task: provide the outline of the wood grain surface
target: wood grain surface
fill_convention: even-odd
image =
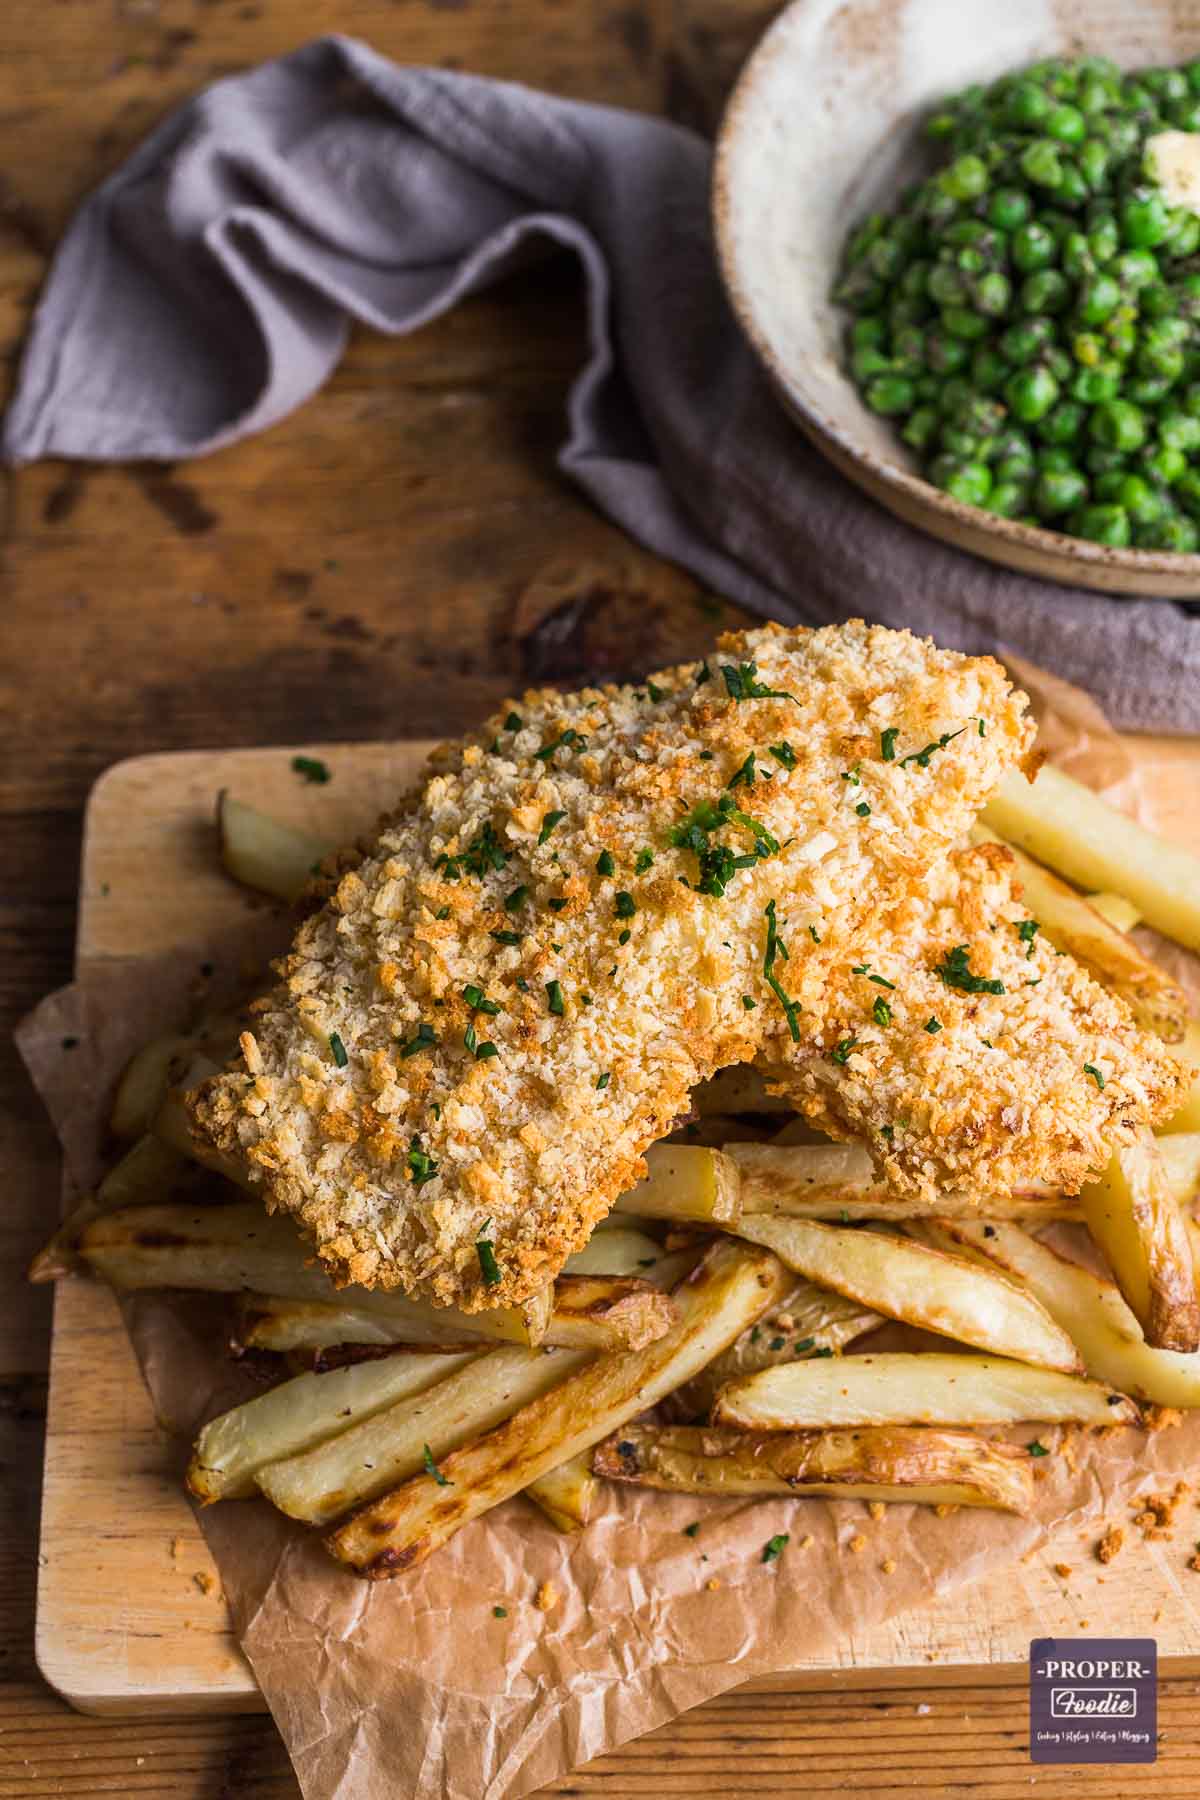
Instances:
[[[577,278],[566,262],[504,285],[407,341],[357,337],[328,389],[266,436],[188,467],[81,468],[48,463],[4,477],[0,569],[0,1150],[6,1199],[0,1218],[5,1301],[0,1320],[0,1800],[117,1794],[175,1800],[295,1800],[297,1789],[269,1720],[223,1716],[149,1724],[75,1716],[37,1677],[32,1638],[50,1299],[20,1277],[57,1204],[56,1147],[9,1046],[9,1029],[29,1004],[70,975],[83,801],[96,776],[117,759],[146,751],[453,732],[520,681],[630,672],[701,648],[725,610],[592,513],[555,472],[564,398],[583,343]],[[331,27],[361,36],[389,55],[524,79],[574,95],[652,110],[709,130],[734,69],[774,9],[755,0],[10,0],[0,11],[0,331],[6,384],[53,246],[74,206],[176,102],[202,84]],[[557,1784],[557,1795],[709,1795],[734,1780],[745,1793],[882,1800],[904,1793],[1010,1800],[1026,1794],[1191,1800],[1200,1790],[1196,1681],[1164,1682],[1156,1768],[1031,1770],[1025,1754],[1025,1685],[931,1689],[917,1676],[908,1687],[849,1692],[741,1691]]]

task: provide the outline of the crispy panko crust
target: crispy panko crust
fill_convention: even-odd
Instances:
[[[1004,846],[989,844],[957,852],[808,960],[797,984],[799,1043],[778,1029],[762,1060],[768,1086],[832,1136],[864,1140],[892,1187],[931,1201],[939,1189],[961,1189],[986,1198],[1042,1181],[1071,1194],[1106,1163],[1111,1150],[1169,1114],[1181,1098],[1183,1073],[1159,1040],[1139,1027],[1125,1003],[1040,936],[1020,900],[1013,856]],[[954,980],[1000,982],[1002,994],[964,991]]]
[[[910,635],[855,623],[813,631],[770,628],[723,637],[708,663],[680,665],[635,688],[527,693],[466,740],[435,752],[428,775],[323,907],[304,922],[233,1068],[201,1087],[191,1105],[197,1133],[260,1177],[267,1205],[296,1215],[336,1280],[405,1290],[472,1310],[521,1301],[551,1279],[617,1197],[643,1174],[642,1150],[667,1132],[695,1085],[720,1067],[753,1057],[780,1010],[763,970],[768,904],[812,922],[857,918],[882,892],[910,885],[960,837],[1002,774],[1028,754],[1033,728],[999,664],[943,651]],[[697,891],[704,874],[697,851],[671,836],[699,805],[710,809],[699,840],[742,859],[723,894]],[[793,938],[789,971],[803,968],[803,944]],[[740,816],[714,814],[723,794]]]

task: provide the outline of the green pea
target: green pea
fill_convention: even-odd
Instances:
[[[1012,234],[1011,247],[1012,260],[1018,269],[1026,274],[1048,267],[1056,261],[1058,250],[1057,240],[1045,224],[1035,219],[1017,228]]]
[[[1069,531],[1074,535],[1112,547],[1126,547],[1130,544],[1131,530],[1128,515],[1118,504],[1091,504],[1070,515]]]
[[[1019,159],[1019,166],[1022,173],[1031,184],[1049,189],[1055,189],[1061,184],[1063,169],[1057,145],[1052,139],[1036,139],[1024,150]]]
[[[954,424],[943,422],[938,440],[939,448],[960,461],[989,460],[989,440],[971,431]]]
[[[1077,162],[1081,174],[1088,188],[1097,194],[1105,187],[1109,173],[1109,150],[1098,138],[1090,137],[1079,146]]]
[[[1148,250],[1138,248],[1125,250],[1115,258],[1109,272],[1128,290],[1136,292],[1159,279],[1158,262]]]
[[[1140,408],[1157,408],[1166,398],[1172,388],[1172,377],[1165,375],[1138,375],[1131,377],[1127,376],[1122,386],[1122,397]]]
[[[850,329],[849,336],[851,346],[856,349],[881,348],[886,338],[886,328],[883,321],[875,316],[855,320]]]
[[[1161,517],[1167,509],[1162,493],[1142,476],[1132,473],[1118,475],[1116,482],[1116,491],[1109,497],[1124,508],[1135,525],[1148,523]]]
[[[926,295],[928,279],[934,265],[926,259],[919,258],[910,262],[900,278],[899,291],[906,299],[922,299]]]
[[[1136,329],[1131,321],[1116,314],[1105,323],[1104,332],[1108,347],[1112,355],[1121,360],[1127,359],[1133,352],[1136,346],[1137,338]]]
[[[1200,541],[1200,530],[1191,518],[1175,513],[1166,513],[1159,519],[1148,523],[1137,529],[1135,540],[1139,548],[1158,549],[1180,554],[1194,553]]]
[[[938,456],[930,466],[930,475],[935,484],[956,499],[971,505],[981,506],[985,504],[991,491],[992,481],[990,470],[981,462],[961,459],[951,456]]]
[[[925,368],[924,345],[924,333],[918,325],[905,324],[892,332],[892,355],[895,372],[911,377],[921,374]]]
[[[1077,310],[1080,321],[1086,325],[1102,324],[1120,305],[1122,296],[1118,282],[1107,273],[1096,273],[1085,278],[1080,285]]]
[[[1030,437],[1017,426],[1008,425],[997,435],[997,457],[1004,460],[1021,461],[1028,465],[1032,465],[1034,454],[1034,448]]]
[[[870,346],[854,351],[850,358],[850,367],[856,381],[862,385],[874,377],[892,372],[892,362],[890,357],[878,349]]]
[[[1176,403],[1190,414],[1200,417],[1200,383],[1190,383],[1181,393],[1176,396]]]
[[[1037,450],[1035,460],[1037,471],[1052,471],[1057,472],[1077,468],[1077,457],[1075,452],[1065,446],[1057,445],[1043,445]]]
[[[1135,154],[1140,146],[1141,134],[1136,121],[1127,117],[1110,115],[1097,123],[1097,135],[1101,135],[1108,144],[1110,154],[1116,161],[1123,161]]]
[[[915,449],[922,450],[929,448],[937,432],[939,423],[939,415],[932,406],[924,405],[915,408],[910,414],[901,431],[901,439]]]
[[[1040,127],[1052,113],[1052,103],[1045,91],[1031,80],[1018,82],[1007,95],[1003,114],[1008,124],[1021,128]]]
[[[1183,71],[1188,82],[1190,90],[1196,94],[1200,94],[1200,59],[1196,59],[1183,66]]]
[[[971,359],[971,379],[982,392],[990,393],[999,389],[1012,371],[1010,365],[997,349],[985,343],[979,343]]]
[[[988,497],[985,503],[987,510],[1000,517],[1013,518],[1025,512],[1029,501],[1029,483],[1019,480],[994,480]]]
[[[985,317],[969,308],[960,306],[950,306],[942,309],[941,322],[944,329],[953,337],[973,342],[987,335],[989,323]]]
[[[1033,317],[1017,321],[1007,328],[998,341],[998,347],[1001,353],[1010,363],[1021,364],[1031,362],[1042,353],[1053,340],[1054,328],[1051,319],[1042,317]]]
[[[1084,455],[1084,465],[1089,473],[1097,477],[1117,470],[1125,470],[1128,465],[1128,458],[1124,453],[1111,450],[1099,445],[1093,445],[1088,448]]]
[[[1151,248],[1163,242],[1170,232],[1170,217],[1168,208],[1159,191],[1148,187],[1137,187],[1132,190],[1122,203],[1120,217],[1122,236],[1125,243],[1134,248]]]
[[[1075,364],[1067,351],[1057,344],[1052,343],[1045,350],[1040,360],[1045,368],[1053,375],[1060,385],[1069,381],[1074,376]]]
[[[1145,285],[1139,292],[1138,297],[1139,310],[1143,318],[1155,320],[1170,317],[1174,307],[1174,297],[1170,286],[1163,281],[1156,281]]]
[[[1015,416],[1026,422],[1035,422],[1046,415],[1059,397],[1059,382],[1045,366],[1036,365],[1018,370],[1007,382],[1004,391],[1006,400]]]
[[[1081,506],[1088,496],[1088,483],[1083,474],[1075,469],[1043,470],[1038,477],[1033,494],[1034,508],[1042,517],[1049,518],[1071,511]]]
[[[1065,445],[1073,443],[1081,434],[1085,417],[1085,408],[1078,403],[1068,399],[1059,402],[1038,423],[1038,435],[1047,443],[1053,445]]]
[[[1179,504],[1192,518],[1200,518],[1200,471],[1188,469],[1180,477],[1175,488],[1175,494]]]
[[[1021,188],[1005,187],[997,190],[988,202],[987,219],[991,225],[1006,232],[1013,232],[1029,220],[1032,208],[1029,197]]]
[[[1072,159],[1062,159],[1059,181],[1055,189],[1055,198],[1059,205],[1077,207],[1084,205],[1087,201],[1091,190],[1086,177],[1079,163]]]
[[[1175,446],[1159,443],[1144,450],[1139,461],[1150,478],[1168,486],[1178,483],[1189,468],[1185,452]]]
[[[957,419],[963,408],[971,403],[975,396],[971,385],[963,376],[955,375],[942,383],[939,397],[940,407],[943,417]]]
[[[870,246],[864,260],[866,265],[882,282],[889,283],[897,279],[908,259],[905,251],[894,237],[884,235],[876,238]]]
[[[1119,469],[1093,476],[1091,483],[1092,498],[1102,502],[1118,502],[1123,485],[1128,478],[1127,470]]]
[[[1020,303],[1023,311],[1034,314],[1055,314],[1065,310],[1071,300],[1071,285],[1066,276],[1057,269],[1047,268],[1033,273],[1026,277],[1020,288]]]
[[[1081,368],[1072,380],[1069,390],[1071,399],[1088,406],[1117,398],[1120,391],[1122,375],[1121,365],[1113,360],[1104,360],[1090,367]]]
[[[1120,251],[1120,235],[1118,223],[1112,213],[1107,213],[1093,220],[1089,223],[1088,242],[1094,261],[1099,265],[1105,265],[1114,259]]]
[[[1170,238],[1164,248],[1171,258],[1179,260],[1193,256],[1200,245],[1200,217],[1178,208],[1173,216],[1176,220]],[[1196,110],[1200,117],[1200,105]],[[1200,130],[1199,126],[1191,129]]]
[[[1138,405],[1121,399],[1100,404],[1091,414],[1089,425],[1091,436],[1102,446],[1128,453],[1141,447],[1147,436],[1146,416]]]
[[[1186,74],[1177,68],[1166,67],[1144,71],[1140,78],[1143,85],[1158,98],[1168,104],[1176,103],[1187,98],[1189,90]]]
[[[988,184],[988,170],[982,159],[973,155],[964,155],[957,158],[941,175],[940,179],[943,190],[956,200],[962,201],[976,199],[984,193]]]
[[[974,284],[973,297],[975,308],[987,318],[999,318],[1004,316],[1009,308],[1012,295],[1011,284],[1008,277],[999,271],[993,271],[984,275]]]
[[[886,218],[882,212],[874,212],[866,217],[850,237],[845,250],[845,260],[848,265],[856,263],[865,255],[871,244],[886,228]]]
[[[926,285],[928,297],[939,306],[963,304],[967,297],[967,285],[961,273],[947,263],[937,263],[931,268]]]
[[[864,391],[864,397],[868,406],[875,412],[885,416],[890,416],[905,413],[911,410],[916,398],[911,380],[896,374],[881,374],[868,381]]]
[[[935,327],[926,334],[926,360],[931,370],[938,374],[951,376],[970,361],[970,350],[967,342],[950,336],[946,331]]]

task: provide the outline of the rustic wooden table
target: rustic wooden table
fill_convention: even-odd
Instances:
[[[109,1724],[73,1715],[38,1679],[31,1647],[49,1302],[20,1276],[57,1203],[56,1147],[7,1043],[11,1025],[45,990],[70,976],[81,807],[91,782],[112,761],[144,750],[454,732],[520,682],[628,672],[698,651],[725,610],[592,513],[555,473],[565,391],[583,348],[577,279],[565,264],[510,283],[406,342],[357,337],[334,382],[299,414],[262,438],[187,468],[39,466],[5,478],[0,650],[0,795],[5,843],[0,910],[0,1157],[7,1200],[0,1222],[6,1301],[0,1315],[0,1797],[121,1794],[207,1800],[297,1795],[273,1726],[261,1718]],[[73,206],[179,98],[212,79],[331,28],[359,35],[393,56],[523,79],[575,95],[659,112],[710,130],[735,67],[773,9],[752,0],[145,0],[10,0],[0,11],[0,330],[9,376],[46,262]],[[556,1785],[555,1794],[707,1794],[732,1778],[745,1793],[881,1800],[901,1792],[1000,1800],[1027,1793],[1191,1800],[1200,1789],[1196,1681],[1165,1682],[1156,1769],[1033,1771],[1026,1758],[1024,1685],[785,1694],[767,1684],[732,1695]]]

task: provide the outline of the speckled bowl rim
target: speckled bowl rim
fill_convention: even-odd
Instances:
[[[1006,519],[960,501],[900,465],[886,461],[812,403],[761,324],[739,272],[732,227],[735,198],[730,164],[755,104],[762,71],[782,51],[793,19],[823,0],[792,0],[772,22],[747,58],[725,108],[716,139],[711,186],[711,214],[719,270],[729,300],[739,324],[766,369],[819,449],[826,450],[822,439],[830,439],[846,459],[870,472],[878,481],[974,531],[1035,552],[1110,570],[1127,570],[1130,576],[1194,576],[1200,595],[1200,553],[1151,551],[1107,546]],[[1052,586],[1055,577],[1037,576]]]

